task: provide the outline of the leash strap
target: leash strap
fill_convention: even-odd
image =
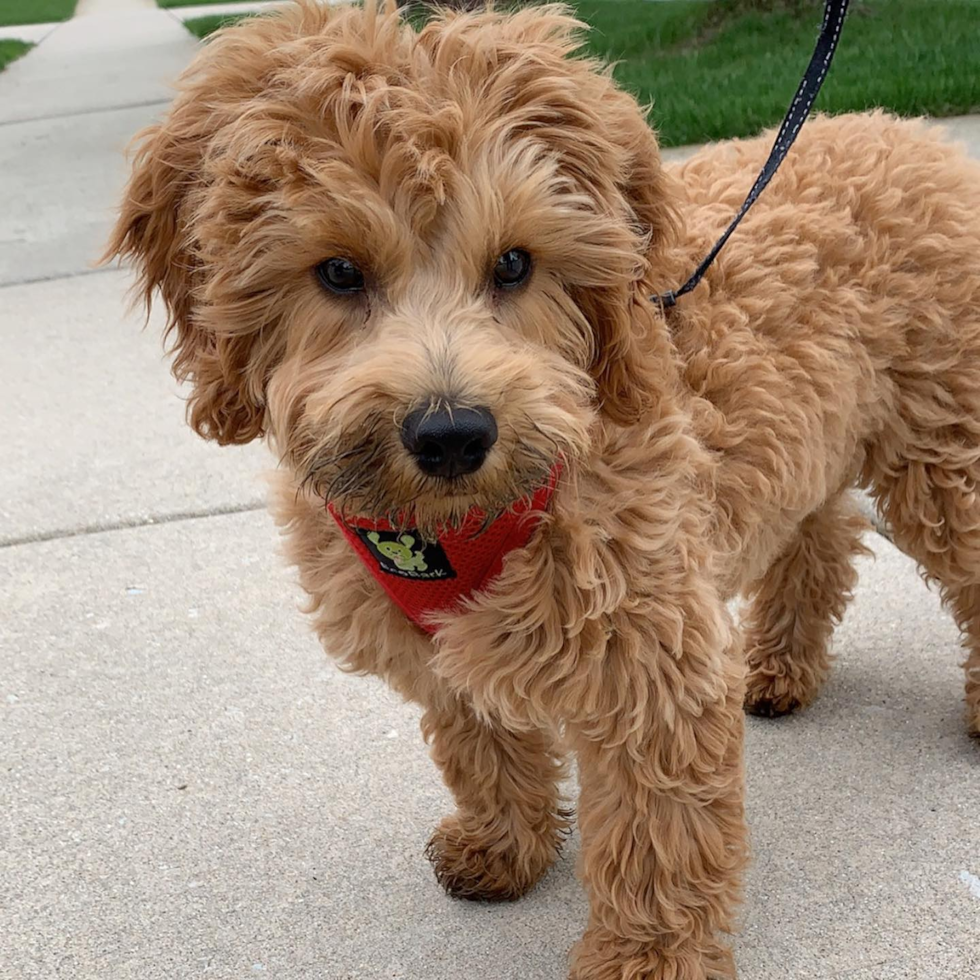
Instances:
[[[728,227],[690,277],[679,289],[653,295],[651,299],[664,309],[674,306],[680,297],[692,291],[699,283],[744,216],[769,183],[792,146],[816,99],[833,59],[850,0],[825,0],[823,21],[812,57],[777,135],[769,156],[744,202]]]

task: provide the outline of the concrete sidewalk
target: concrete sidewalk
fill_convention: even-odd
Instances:
[[[166,105],[167,84],[197,48],[167,13],[133,9],[121,43],[96,13],[69,21],[0,78],[0,166],[8,199],[0,214],[0,341],[7,389],[0,403],[0,932],[0,980],[156,980],[261,977],[301,980],[564,980],[566,952],[584,925],[587,905],[574,875],[578,836],[536,891],[514,906],[467,905],[444,898],[421,855],[428,833],[452,804],[418,736],[418,714],[375,682],[340,674],[319,648],[298,610],[300,592],[276,555],[277,534],[261,508],[261,472],[272,462],[262,449],[219,450],[191,435],[159,349],[159,318],[146,330],[124,310],[125,272],[88,273],[108,230],[124,176],[120,147]],[[748,719],[748,801],[754,856],[736,949],[742,980],[964,980],[980,975],[980,750],[963,732],[957,633],[906,557],[876,536],[877,561],[862,560],[859,593],[836,637],[840,663],[822,699],[804,715],[778,722]],[[954,123],[980,156],[977,120]]]
[[[297,590],[274,558],[276,535],[264,513],[248,513],[81,536],[0,550],[7,613],[3,627],[5,705],[0,710],[0,760],[6,773],[0,872],[6,894],[0,926],[9,943],[0,977],[161,980],[165,978],[262,976],[340,980],[563,980],[565,953],[586,919],[585,900],[573,874],[579,838],[573,837],[556,867],[530,896],[513,906],[476,906],[444,898],[421,855],[428,834],[451,804],[417,734],[418,715],[376,682],[342,675],[325,659],[296,610]],[[955,631],[902,555],[877,538],[878,563],[863,561],[860,593],[837,638],[842,660],[820,703],[801,717],[774,723],[748,720],[748,804],[754,854],[736,950],[743,980],[966,980],[977,975],[980,905],[971,876],[980,877],[976,816],[980,774],[976,748],[962,732]]]
[[[127,170],[124,151],[132,136],[163,112],[171,97],[170,80],[191,60],[199,45],[170,14],[137,0],[126,10],[124,0],[88,0],[88,13],[70,20],[0,76],[0,173],[4,174],[5,207],[0,212],[0,299],[7,394],[1,407],[7,435],[0,448],[4,477],[0,513],[0,543],[106,527],[172,519],[176,515],[259,507],[264,492],[256,476],[266,457],[257,447],[224,452],[189,437],[182,424],[183,410],[161,354],[159,316],[144,333],[140,313],[126,313],[127,276],[117,271],[95,269],[117,209]]]
[[[165,12],[179,21],[185,21],[204,16],[259,13],[273,9],[289,0],[239,0],[233,2],[191,5],[165,8]],[[156,9],[156,4],[151,0],[85,0],[79,0],[75,17],[118,10],[131,13],[138,7],[151,10]],[[0,26],[0,39],[8,38],[37,44],[62,24],[58,22],[36,24]],[[323,0],[328,3],[342,3],[346,0]]]

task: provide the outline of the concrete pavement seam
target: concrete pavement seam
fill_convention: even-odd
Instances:
[[[262,500],[209,510],[176,512],[169,514],[88,525],[75,529],[65,528],[25,535],[15,538],[0,539],[0,549],[109,532],[154,526],[217,516],[224,516],[267,509],[266,501]]]
[[[8,280],[0,280],[0,290],[7,288],[43,282],[50,282],[87,276],[104,274],[112,272],[119,272],[120,268],[115,265],[78,270],[73,272],[62,272],[31,278]]]
[[[76,117],[123,110],[150,107],[158,105],[163,106],[169,106],[173,100],[172,98],[162,100],[156,99],[134,103],[125,103],[111,106],[80,110],[62,113],[55,113],[30,117],[5,120],[0,121],[0,127],[15,125],[31,122],[52,120]]]

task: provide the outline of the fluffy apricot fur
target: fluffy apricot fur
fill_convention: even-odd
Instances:
[[[680,283],[729,220],[767,152],[767,138],[716,146],[669,174],[641,110],[600,65],[576,55],[581,29],[561,7],[442,14],[415,30],[392,7],[334,8],[303,2],[220,33],[185,74],[168,117],[143,134],[110,253],[134,258],[147,303],[158,289],[168,310],[176,376],[190,383],[189,421],[202,436],[229,444],[266,436],[283,464],[275,504],[322,645],[345,669],[377,675],[425,709],[423,732],[460,808],[436,830],[428,851],[443,886],[460,897],[512,899],[528,891],[553,862],[570,822],[558,790],[566,750],[578,755],[583,878],[592,912],[570,967],[574,980],[698,980],[735,975],[723,936],[732,926],[746,850],[742,795],[742,707],[776,714],[810,702],[828,671],[828,637],[850,594],[863,525],[846,497],[855,482],[871,490],[899,541],[940,585],[967,637],[967,719],[974,733],[980,723],[980,169],[919,125],[876,114],[815,120],[700,287],[666,315],[648,297]],[[434,637],[413,626],[383,595],[324,510],[326,500],[346,514],[411,515],[421,531],[435,533],[477,506],[493,516],[539,485],[560,459],[562,482],[528,547],[510,554],[491,587],[442,615]],[[452,481],[425,476],[398,438],[407,413],[442,400],[493,411],[500,435],[480,470]],[[344,256],[365,271],[363,293],[331,295],[312,271],[330,256]],[[518,246],[533,256],[532,276],[517,290],[496,289],[489,274],[496,255]],[[739,593],[750,597],[744,655],[725,603]]]

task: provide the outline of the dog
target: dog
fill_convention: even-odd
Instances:
[[[134,259],[146,304],[158,289],[168,312],[176,377],[190,383],[189,425],[220,445],[266,438],[281,460],[274,505],[320,641],[345,670],[377,675],[424,710],[423,733],[457,803],[427,847],[438,880],[455,897],[507,900],[526,894],[554,861],[572,819],[558,791],[566,751],[578,757],[581,869],[591,916],[570,963],[574,980],[691,980],[735,975],[728,944],[746,853],[743,801],[743,709],[774,716],[809,704],[829,672],[828,639],[856,581],[852,565],[866,527],[849,490],[866,487],[900,543],[940,587],[966,637],[967,726],[980,734],[980,169],[923,127],[878,113],[815,119],[700,287],[667,311],[649,297],[681,282],[726,225],[767,153],[768,138],[707,148],[676,172],[666,170],[644,113],[603,67],[579,55],[581,28],[562,7],[436,13],[423,27],[370,0],[360,9],[301,3],[228,29],[206,46],[183,77],[169,115],[143,134],[108,255]],[[737,595],[750,602],[739,629],[727,610]]]

